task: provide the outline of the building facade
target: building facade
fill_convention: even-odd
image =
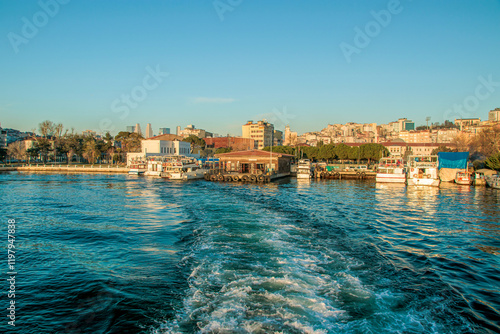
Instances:
[[[151,124],[149,122],[146,127],[146,131],[145,136],[146,140],[148,138],[150,138],[154,136]]]
[[[170,134],[170,128],[159,128],[159,130],[158,135],[169,134]]]
[[[495,109],[490,111],[488,115],[488,121],[493,122],[499,122],[500,120],[500,108],[495,108]]]
[[[234,151],[240,151],[258,149],[258,143],[254,139],[238,137],[227,137],[205,138],[205,140],[207,147],[216,149],[219,148],[226,148],[226,147],[230,148]]]
[[[178,133],[177,135],[182,137],[185,138],[190,136],[191,135],[197,136],[197,137],[201,138],[205,138],[207,135],[206,131],[202,129],[196,129],[194,125],[190,124]]]
[[[255,123],[252,121],[248,121],[246,124],[242,125],[242,138],[248,138],[256,140],[258,143],[258,149],[262,149],[267,146],[273,146],[274,125],[267,122],[267,121],[262,120]]]
[[[191,156],[191,147],[190,143],[181,141],[180,137],[173,135],[168,134],[166,135],[161,135],[142,140],[141,141],[141,152],[127,153],[127,165],[130,165],[132,161],[136,160],[140,160],[145,161],[148,157],[153,156],[161,156],[178,155]]]

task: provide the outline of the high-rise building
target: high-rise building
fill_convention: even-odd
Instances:
[[[149,123],[147,123],[146,130],[145,139],[150,138],[154,136],[151,124]]]
[[[159,128],[159,132],[158,135],[169,134],[170,134],[170,128]]]
[[[495,108],[495,109],[490,111],[488,115],[488,121],[496,122],[500,121],[500,108]]]
[[[142,135],[142,131],[141,130],[140,125],[138,122],[135,127],[134,132],[140,135]]]
[[[176,129],[176,135],[179,136],[181,131],[181,127],[179,126],[177,126]]]
[[[283,144],[283,132],[279,130],[274,130],[274,141],[273,146],[282,146]]]
[[[127,126],[126,129],[126,131],[131,133],[135,132],[135,126]]]
[[[242,138],[250,138],[258,141],[258,149],[262,149],[267,146],[271,146],[273,143],[274,125],[269,123],[265,120],[261,120],[254,124],[253,121],[248,121],[246,124],[242,125]]]

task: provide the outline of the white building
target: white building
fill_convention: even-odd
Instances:
[[[141,152],[131,153],[127,153],[127,165],[130,165],[132,160],[140,160],[145,161],[150,156],[168,156],[173,155],[198,156],[191,154],[191,147],[190,143],[181,141],[179,137],[171,134],[167,134],[165,135],[161,135],[142,140],[141,143]]]

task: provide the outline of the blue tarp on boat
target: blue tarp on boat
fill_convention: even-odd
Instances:
[[[439,169],[443,168],[447,168],[466,169],[467,167],[467,163],[469,155],[469,152],[438,152]]]

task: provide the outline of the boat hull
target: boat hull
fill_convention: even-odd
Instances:
[[[427,178],[411,178],[407,180],[407,184],[410,186],[433,186],[437,187],[440,185],[440,181],[439,179]]]
[[[376,176],[376,182],[383,183],[405,183],[406,181],[406,175],[404,174],[393,174],[377,173]]]

